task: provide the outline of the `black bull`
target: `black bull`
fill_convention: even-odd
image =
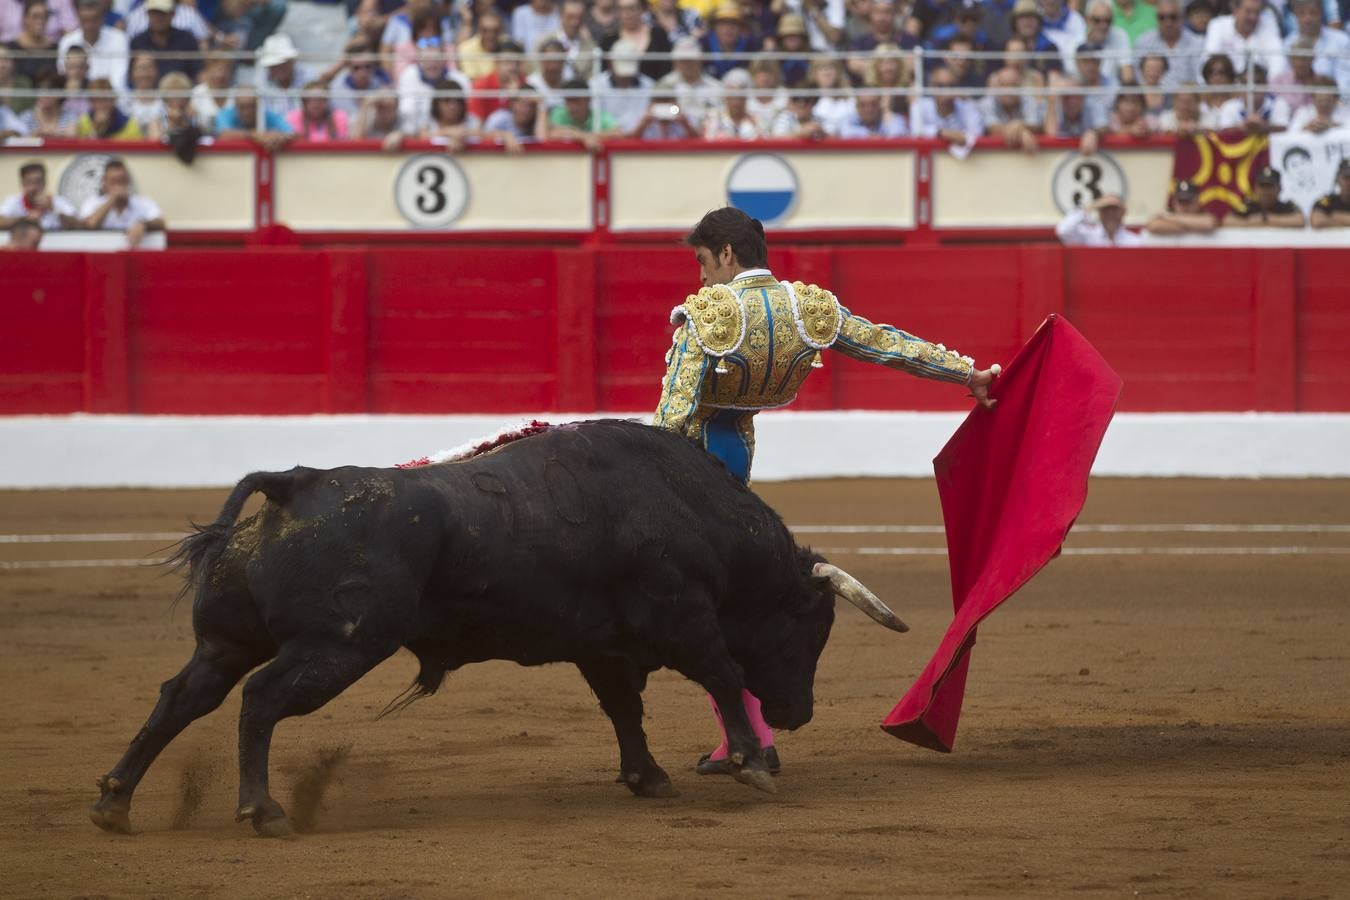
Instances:
[[[276,722],[318,709],[403,646],[415,653],[421,669],[404,702],[435,691],[447,672],[469,663],[499,658],[527,665],[575,662],[617,731],[622,781],[638,796],[672,796],[671,781],[649,752],[642,724],[642,690],[651,671],[668,666],[707,689],[722,710],[738,780],[772,791],[764,757],[740,704],[742,687],[760,697],[765,720],[777,728],[796,729],[812,718],[814,672],[832,625],[836,592],[900,631],[904,626],[854,581],[796,543],[778,515],[702,450],[680,437],[634,423],[603,421],[554,428],[464,461],[411,469],[347,468],[251,474],[238,483],[215,522],[184,541],[177,557],[188,564],[196,648],[187,665],[162,686],[158,704],[117,765],[98,780],[103,793],[90,812],[96,825],[127,833],[131,795],[158,753],[191,722],[215,709],[247,671],[266,663],[245,682],[239,725],[240,820],[248,818],[260,834],[286,834],[289,820],[268,791],[268,752]],[[235,523],[247,498],[256,491],[268,498],[257,514]]]

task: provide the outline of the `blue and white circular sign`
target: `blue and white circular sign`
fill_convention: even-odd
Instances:
[[[750,153],[739,157],[733,165],[727,178],[726,193],[729,204],[766,224],[774,224],[787,218],[794,208],[799,195],[799,186],[795,172],[781,156],[769,153]]]

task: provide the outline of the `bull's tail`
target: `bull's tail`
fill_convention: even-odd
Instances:
[[[187,567],[187,576],[175,602],[182,599],[189,591],[200,586],[228,543],[233,527],[248,497],[260,491],[272,501],[283,504],[291,497],[296,484],[296,475],[303,470],[296,469],[288,472],[254,472],[241,479],[227,499],[215,521],[206,525],[192,523],[193,533],[180,541],[165,562],[176,572]]]

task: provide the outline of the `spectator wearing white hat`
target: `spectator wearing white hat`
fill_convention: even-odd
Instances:
[[[1124,227],[1123,222],[1127,206],[1118,194],[1105,194],[1085,207],[1076,207],[1070,210],[1056,227],[1056,233],[1062,243],[1068,246],[1101,247],[1139,247],[1142,243],[1140,236]]]
[[[104,0],[79,0],[77,11],[80,26],[63,35],[58,45],[58,65],[64,75],[64,61],[69,48],[76,46],[82,47],[88,55],[90,79],[105,78],[120,92],[125,89],[129,59],[129,47],[127,35],[119,29],[104,25]]]
[[[763,136],[758,124],[748,109],[748,95],[753,82],[748,71],[742,68],[735,68],[726,72],[722,80],[724,93],[721,107],[704,118],[704,137],[709,140],[755,140]]]
[[[204,45],[212,36],[212,27],[192,3],[176,3],[171,11],[172,15],[170,23],[173,28],[189,32],[200,43]],[[150,5],[148,1],[134,0],[125,21],[126,34],[131,40],[149,28],[149,17]]]
[[[204,49],[204,42],[199,40],[190,32],[175,27],[171,24],[176,4],[174,0],[147,0],[144,7],[148,22],[147,29],[130,40],[129,49],[131,53],[148,52],[156,56],[158,67],[158,78],[172,71],[180,71],[194,81],[201,66],[199,59],[166,57],[161,54],[198,54]]]
[[[635,46],[621,40],[612,45],[609,55],[609,70],[592,78],[590,85],[598,109],[613,119],[618,130],[626,134],[633,131],[650,106],[655,82],[640,71],[639,51]]]
[[[287,34],[273,34],[265,40],[257,55],[257,66],[263,73],[261,96],[264,109],[283,117],[302,107],[301,94],[304,84],[317,79],[317,75],[298,61],[299,50]]]
[[[684,115],[695,128],[701,130],[708,115],[716,112],[722,104],[723,84],[703,71],[702,51],[696,38],[685,37],[676,42],[672,54],[675,69],[657,83],[657,89],[671,94]]]

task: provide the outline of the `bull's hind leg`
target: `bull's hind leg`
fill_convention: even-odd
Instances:
[[[245,682],[239,726],[240,778],[240,800],[236,821],[250,820],[259,835],[278,837],[290,835],[291,830],[285,811],[268,793],[268,761],[271,739],[276,723],[284,718],[308,714],[320,708],[393,653],[398,644],[368,643],[357,645],[327,640],[300,640],[284,643],[274,659]]]
[[[668,776],[650,754],[645,733],[642,727],[643,705],[641,694],[646,677],[627,661],[610,658],[601,658],[578,663],[578,667],[613,724],[620,748],[620,776],[635,796],[669,798],[679,796]]]
[[[176,676],[162,684],[158,703],[122,758],[112,770],[98,779],[102,797],[90,808],[91,821],[105,830],[130,834],[129,810],[133,792],[156,757],[187,725],[217,708],[240,678],[251,668],[265,659],[267,653],[259,649],[209,640],[201,640],[190,660]]]

